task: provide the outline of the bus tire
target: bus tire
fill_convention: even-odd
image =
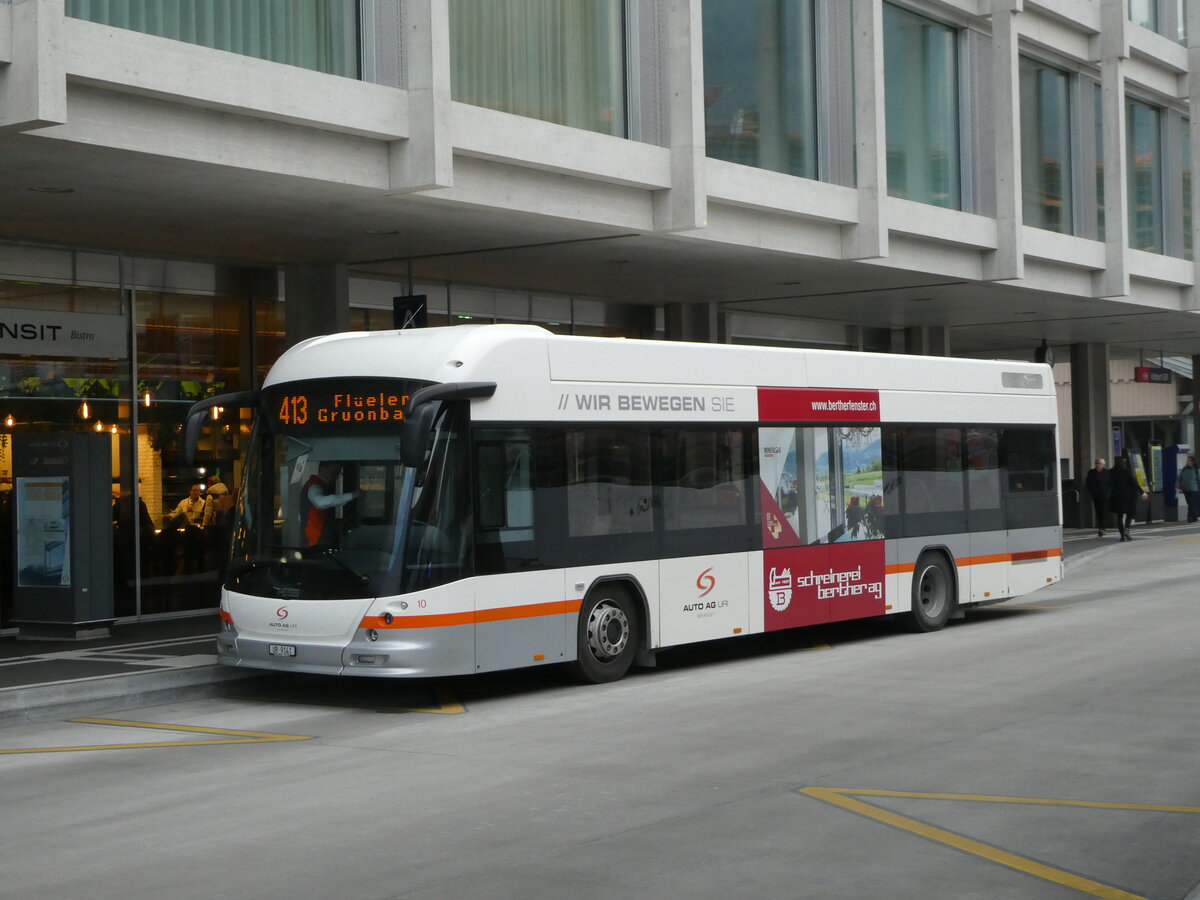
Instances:
[[[918,560],[914,570],[912,585],[912,607],[907,619],[907,623],[911,631],[919,633],[938,631],[946,624],[956,605],[956,581],[954,572],[945,556],[939,552],[924,552]]]
[[[595,684],[614,682],[622,678],[630,668],[637,652],[640,638],[640,622],[629,592],[617,584],[603,584],[592,591],[581,607],[577,626],[577,659],[569,665],[572,676],[580,682]]]

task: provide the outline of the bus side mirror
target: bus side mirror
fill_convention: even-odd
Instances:
[[[492,397],[497,387],[495,382],[463,382],[435,384],[421,389],[412,395],[401,429],[400,455],[403,465],[412,468],[418,468],[423,464],[429,443],[429,438],[436,412],[433,401],[463,400]]]
[[[214,407],[237,408],[257,405],[258,391],[242,391],[208,398],[192,405],[188,411],[184,433],[184,463],[189,466],[193,466],[201,427],[208,412]]]
[[[433,403],[425,403],[413,410],[403,422],[401,436],[401,462],[409,468],[418,468],[422,465],[429,446],[430,433],[433,425],[436,411]]]

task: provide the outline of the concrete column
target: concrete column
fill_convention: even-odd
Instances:
[[[1102,97],[1102,139],[1104,171],[1106,269],[1097,275],[1095,291],[1097,297],[1121,297],[1130,295],[1130,284],[1127,259],[1129,241],[1126,187],[1127,164],[1125,95],[1125,65],[1129,56],[1128,25],[1125,0],[1102,0],[1101,12],[1100,57]]]
[[[347,330],[349,317],[349,280],[347,264],[288,264],[284,271],[286,342],[289,347],[308,338]]]
[[[702,228],[707,225],[707,197],[703,94],[703,50],[701,0],[675,0],[664,4],[665,28],[667,36],[666,65],[668,146],[671,154],[671,188],[654,193],[653,218],[655,231],[681,231]]]
[[[1073,507],[1065,503],[1065,524],[1074,527],[1095,527],[1090,499],[1083,484],[1085,474],[1097,457],[1102,457],[1112,466],[1112,424],[1111,420],[1108,347],[1104,344],[1072,344],[1071,349],[1071,404],[1073,420],[1072,451],[1074,465],[1073,476],[1078,495],[1077,503]]]
[[[949,328],[945,326],[912,326],[901,329],[894,329],[892,333],[892,352],[911,355],[938,356],[950,356],[950,339]]]
[[[400,194],[453,186],[453,161],[451,123],[451,75],[448,0],[405,0],[402,9],[402,76],[409,102],[409,136],[407,140],[395,141],[389,145],[390,193]]]
[[[1018,37],[1016,27],[1017,14],[1023,10],[1023,0],[993,0],[992,29],[992,84],[995,97],[995,177],[997,233],[997,250],[985,259],[984,276],[988,281],[1024,278],[1022,196],[1022,171],[1020,130]]]
[[[1190,441],[1190,450],[1193,455],[1198,455],[1200,440],[1200,355],[1191,356],[1192,366],[1192,411],[1190,419],[1191,433],[1185,437]]]
[[[882,19],[882,4],[874,0],[852,0],[853,60],[855,107],[856,179],[858,207],[858,222],[842,229],[842,254],[844,259],[865,259],[886,257],[889,251],[885,209],[887,195],[886,144]]]
[[[666,340],[706,343],[715,343],[719,341],[718,326],[717,305],[712,303],[669,303],[664,305],[664,336]]]
[[[9,61],[7,66],[0,65],[0,135],[7,131],[25,131],[66,123],[65,16],[63,0],[15,0],[10,7],[0,3],[0,15],[9,18],[11,41],[11,56],[7,47],[0,51],[0,62]]]

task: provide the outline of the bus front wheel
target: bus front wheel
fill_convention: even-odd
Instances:
[[[596,684],[617,681],[627,673],[636,654],[639,640],[639,621],[628,593],[618,587],[601,586],[585,600],[580,610],[577,643],[577,658],[571,666],[572,675],[579,681]]]
[[[915,567],[912,585],[912,608],[908,618],[909,629],[915,632],[931,632],[942,629],[956,605],[956,590],[954,573],[945,557],[939,553],[927,552],[920,557]]]

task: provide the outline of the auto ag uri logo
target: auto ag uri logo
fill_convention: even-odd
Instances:
[[[298,626],[286,622],[290,612],[286,606],[277,607],[275,614],[278,620],[274,622],[268,622],[269,628],[284,629],[294,629]]]
[[[716,581],[715,577],[711,574],[712,570],[711,567],[700,573],[696,580],[696,586],[701,592],[698,597],[706,597],[715,587]]]

